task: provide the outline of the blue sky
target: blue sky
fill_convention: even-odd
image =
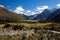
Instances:
[[[14,11],[17,10],[17,9],[19,10],[22,11],[20,10],[21,8],[24,12],[27,11],[31,13],[31,10],[33,13],[36,12],[36,10],[38,10],[39,6],[41,9],[44,8],[44,6],[47,7],[48,9],[56,8],[58,6],[60,7],[60,0],[0,0],[0,5],[2,5],[7,8],[6,8]],[[20,7],[20,9],[18,9]],[[20,12],[23,13],[23,12]],[[41,11],[41,10],[40,11]]]

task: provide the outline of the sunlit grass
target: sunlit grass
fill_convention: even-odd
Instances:
[[[19,25],[27,27],[45,27],[47,25],[53,24],[51,23],[8,23],[11,25]]]
[[[0,27],[2,27],[6,24],[0,24]]]
[[[38,23],[28,23],[24,22],[26,23],[9,23],[11,26],[12,28],[15,24],[16,25],[27,27],[48,27],[50,26],[47,26],[52,24],[52,22],[42,23],[36,22]],[[60,27],[60,24],[58,23],[54,23],[56,27]],[[0,24],[0,27],[2,27],[6,24]]]

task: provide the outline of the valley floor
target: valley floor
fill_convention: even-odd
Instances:
[[[8,23],[6,24],[0,24],[1,28],[0,26],[0,40],[60,40],[60,29],[59,31],[60,27],[60,24],[58,23]]]

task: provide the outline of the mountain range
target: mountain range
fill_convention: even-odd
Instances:
[[[46,21],[53,21],[60,22],[60,8],[58,9],[53,12],[47,17]]]
[[[47,9],[46,9],[41,13],[37,15],[37,16],[32,19],[34,20],[44,20],[52,13]]]
[[[1,7],[0,8],[0,20],[6,20],[11,21],[24,20],[33,20],[46,21],[53,21],[60,22],[60,7],[59,9],[55,8],[51,10],[47,9],[46,9],[41,13],[40,13],[33,15],[29,16],[21,14],[18,14],[8,10],[8,9]]]

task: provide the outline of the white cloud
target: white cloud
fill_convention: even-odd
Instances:
[[[60,4],[55,5],[58,7],[56,8],[60,8]]]
[[[47,7],[49,6],[38,6],[36,9],[37,12],[40,13],[44,10],[49,8]]]
[[[25,10],[21,7],[23,6],[18,6],[15,10],[14,12],[18,13],[19,14],[25,13],[24,12]]]
[[[15,9],[14,13],[15,12],[19,14],[24,14],[28,16],[30,15],[34,15],[42,12],[43,10],[48,9],[48,6],[39,6],[34,10],[36,11],[26,10],[21,6],[19,6]]]
[[[37,13],[30,11],[32,10],[24,10],[22,6],[18,6],[15,10],[14,12],[18,13],[19,14],[24,14],[30,16],[28,15],[33,15]]]
[[[2,5],[0,5],[0,7],[5,7]]]
[[[26,13],[30,13],[31,11],[32,10],[27,10]]]
[[[37,13],[30,11],[32,10],[27,10],[25,14],[25,15],[29,15],[27,16],[32,15],[36,14]]]

